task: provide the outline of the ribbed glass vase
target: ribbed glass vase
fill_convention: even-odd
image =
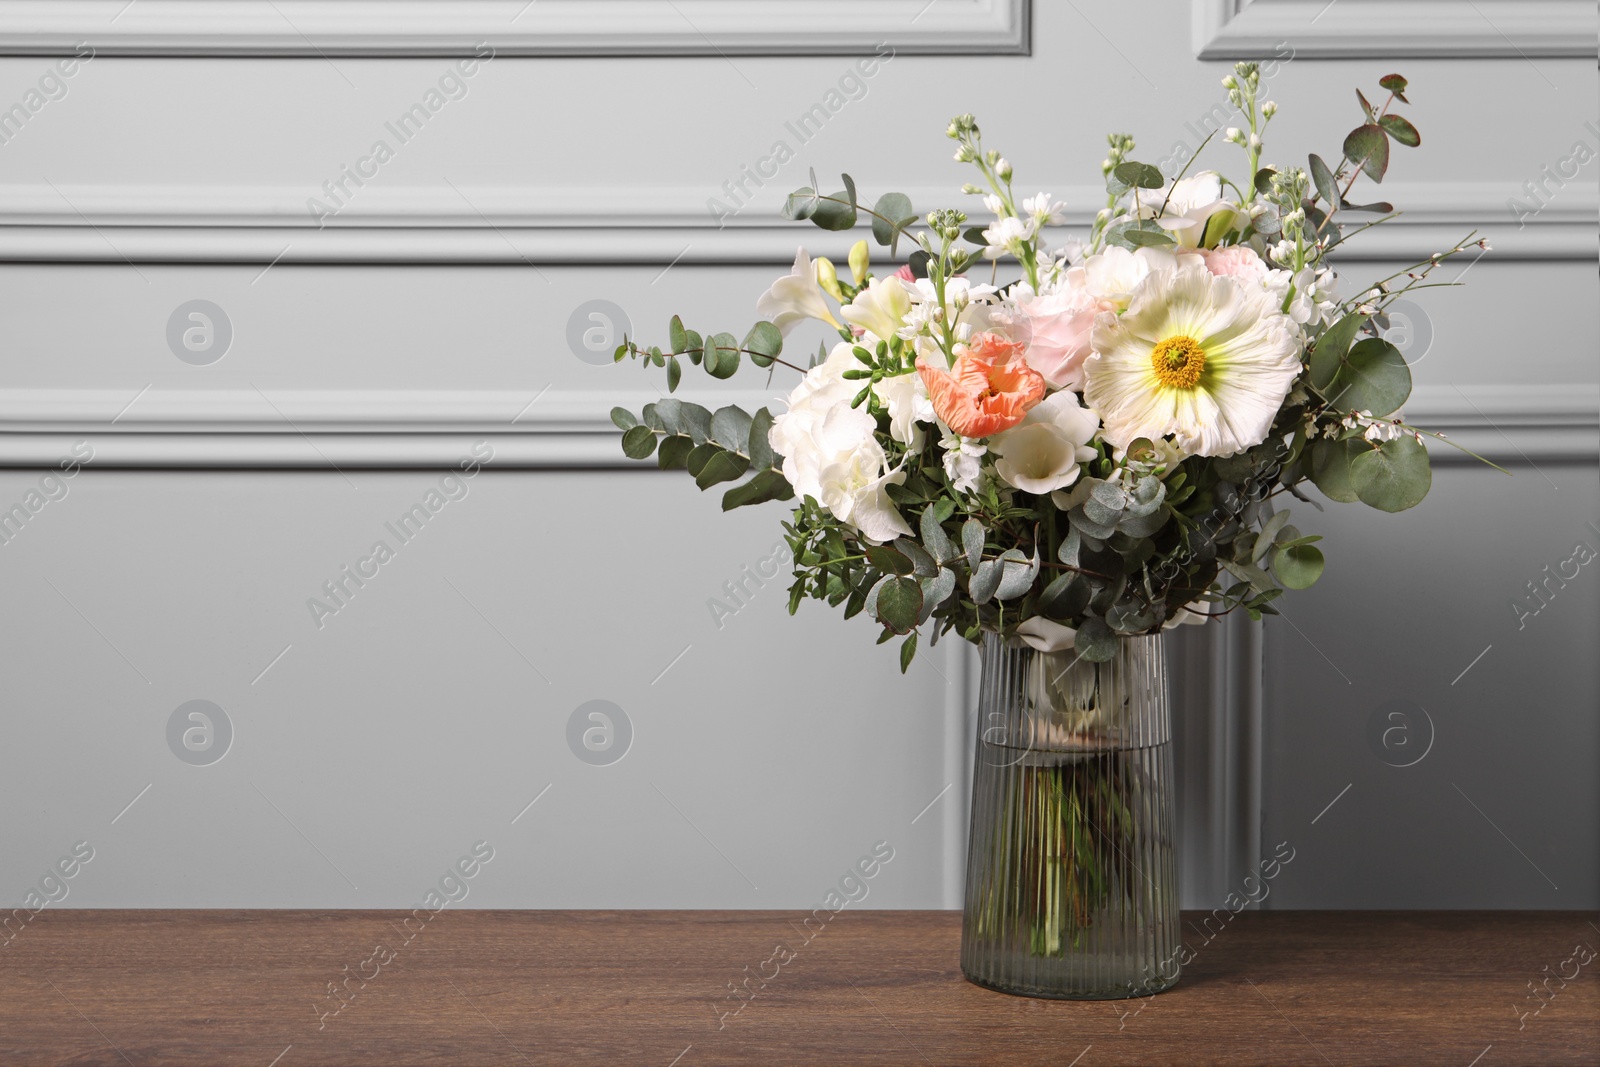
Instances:
[[[1171,732],[1161,635],[1120,638],[1116,655],[1102,664],[1082,660],[1071,650],[1044,654],[989,633],[984,639],[961,960],[964,975],[979,985],[1014,994],[1061,999],[1111,999],[1149,995],[1176,983],[1180,942],[1172,816]]]

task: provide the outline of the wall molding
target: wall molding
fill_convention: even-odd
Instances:
[[[640,407],[654,394],[551,389],[530,408],[528,391],[348,390],[172,390],[131,385],[126,389],[0,389],[0,467],[51,466],[81,438],[94,444],[96,467],[356,469],[449,466],[480,439],[494,443],[497,468],[656,469],[624,458],[608,413],[616,403]],[[1600,457],[1600,386],[1575,384],[1547,386],[1421,386],[1405,411],[1415,424],[1446,433],[1453,441],[1498,462],[1596,462]],[[701,397],[713,406],[732,402],[748,410],[782,401],[782,385],[772,390],[720,390]],[[1474,464],[1466,454],[1436,441],[1429,446],[1436,465]]]
[[[1197,57],[1204,60],[1273,58],[1286,43],[1296,58],[1511,58],[1596,58],[1598,20],[1595,5],[1587,0],[1336,0],[1193,0],[1193,40]]]
[[[1029,54],[1030,0],[813,0],[801,5],[779,0],[432,0],[141,0],[0,0],[0,55],[72,54],[79,42],[89,42],[100,56],[305,56],[314,57],[469,56],[484,42],[499,56],[629,56],[869,54],[885,42],[899,54]]]
[[[307,202],[323,194],[315,188],[285,187],[8,185],[0,209],[0,262],[135,263],[651,264],[788,263],[801,243],[824,254],[841,253],[866,230],[836,235],[779,217],[783,193],[803,175],[770,185],[737,213],[718,216],[709,202],[727,194],[705,187],[638,189],[530,187],[378,186],[358,188],[342,210],[318,224]],[[1520,188],[1493,182],[1390,182],[1383,195],[1403,207],[1400,217],[1351,239],[1348,256],[1367,260],[1416,262],[1451,246],[1474,227],[1490,237],[1496,260],[1594,260],[1597,192],[1592,184],[1571,183],[1537,211],[1520,220],[1508,202],[1527,197]],[[1069,206],[1061,236],[1085,231],[1105,196],[1101,186],[1051,188]],[[903,188],[920,211],[938,205],[977,207],[947,188],[864,180],[864,188]]]

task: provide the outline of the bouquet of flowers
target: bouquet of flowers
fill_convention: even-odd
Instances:
[[[701,489],[730,481],[723,507],[796,499],[786,532],[795,557],[790,612],[807,596],[877,620],[883,642],[900,635],[903,671],[927,623],[930,642],[952,630],[974,642],[990,631],[1049,653],[1070,648],[1087,662],[1110,660],[1120,638],[1242,610],[1259,619],[1285,590],[1311,586],[1325,567],[1317,536],[1293,526],[1283,496],[1307,503],[1306,481],[1327,497],[1394,512],[1415,506],[1431,487],[1426,432],[1401,417],[1412,382],[1404,357],[1384,336],[1386,308],[1401,295],[1426,286],[1439,263],[1483,243],[1473,238],[1344,296],[1326,257],[1336,247],[1397,214],[1388,203],[1352,204],[1349,193],[1361,178],[1382,181],[1393,145],[1419,145],[1417,128],[1393,109],[1406,102],[1404,77],[1384,76],[1381,106],[1357,91],[1363,122],[1345,138],[1335,166],[1312,154],[1305,167],[1262,164],[1263,138],[1278,108],[1261,99],[1258,66],[1242,62],[1222,81],[1247,125],[1222,133],[1245,157],[1233,176],[1188,165],[1170,182],[1157,167],[1132,159],[1133,138],[1110,135],[1105,199],[1087,236],[1045,243],[1064,206],[1047,194],[1017,197],[1011,162],[985,145],[972,115],[957,116],[945,132],[980,179],[963,187],[994,219],[976,226],[962,210],[940,209],[918,217],[906,195],[890,192],[866,207],[848,174],[832,195],[812,185],[788,196],[785,216],[844,232],[868,217],[875,242],[895,254],[903,241],[914,247],[896,269],[875,275],[864,239],[848,252],[848,281],[829,260],[800,254],[756,305],[763,318],[745,335],[695,332],[674,316],[663,347],[626,338],[615,354],[661,366],[676,391],[684,360],[723,380],[745,361],[762,369],[780,364],[802,374],[782,412],[709,409],[673,398],[614,415],[626,455],[689,471]],[[783,359],[785,336],[808,318],[837,329],[839,340],[802,365]]]

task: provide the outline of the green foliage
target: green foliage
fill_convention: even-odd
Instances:
[[[1278,549],[1274,555],[1273,570],[1286,589],[1300,590],[1308,588],[1318,580],[1324,568],[1324,557],[1320,550],[1310,544],[1298,544]]]
[[[1376,123],[1368,123],[1356,128],[1344,139],[1343,150],[1345,157],[1355,163],[1375,182],[1381,182],[1389,163],[1389,140],[1386,131]]]
[[[1367,446],[1361,439],[1339,440],[1323,438],[1316,441],[1311,447],[1312,462],[1311,479],[1318,488],[1332,500],[1349,503],[1360,500],[1351,479],[1351,464],[1357,453],[1365,450]]]
[[[656,445],[656,434],[648,427],[635,425],[624,432],[622,442],[624,454],[633,459],[646,459],[654,452]]]
[[[1093,662],[1106,662],[1114,657],[1117,649],[1117,636],[1103,619],[1090,618],[1077,628],[1075,638],[1075,649],[1083,659]]]
[[[789,500],[794,498],[793,488],[780,471],[764,470],[742,485],[729,490],[723,496],[722,509],[728,511],[738,507],[776,500]]]
[[[1420,135],[1415,126],[1406,119],[1397,115],[1383,115],[1378,120],[1378,125],[1395,141],[1408,147],[1416,147],[1420,145]]]
[[[1170,234],[1153,219],[1145,218],[1128,220],[1114,224],[1105,231],[1105,243],[1133,249],[1145,246],[1168,246],[1174,243]]]
[[[1313,153],[1308,156],[1309,171],[1319,195],[1329,204],[1337,204],[1342,199],[1338,193],[1336,181],[1332,172],[1321,157]]]
[[[900,193],[890,192],[880,197],[873,208],[872,229],[875,241],[880,245],[889,247],[892,255],[896,252],[900,235],[918,219],[909,198]]]
[[[1154,190],[1165,188],[1166,180],[1160,169],[1153,165],[1139,162],[1127,161],[1115,166],[1112,173],[1116,180],[1129,188],[1138,188]]]
[[[1375,416],[1386,416],[1399,409],[1409,397],[1413,385],[1408,365],[1399,350],[1387,340],[1374,337],[1364,339],[1351,347],[1329,386],[1330,402],[1347,410],[1369,411]]]
[[[1357,333],[1366,322],[1369,316],[1355,312],[1343,316],[1327,329],[1313,345],[1309,359],[1310,379],[1312,386],[1318,389],[1326,389],[1339,371]]]
[[[1355,455],[1350,464],[1350,481],[1359,499],[1370,506],[1388,512],[1399,512],[1410,508],[1421,502],[1431,487],[1431,469],[1426,448],[1413,437],[1407,434]]]
[[[770,366],[775,358],[783,351],[783,337],[778,328],[769,322],[762,321],[755,324],[746,337],[742,347],[750,354],[751,362],[760,367]]]

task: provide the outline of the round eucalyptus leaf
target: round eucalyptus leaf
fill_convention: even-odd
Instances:
[[[1357,456],[1350,462],[1350,482],[1360,500],[1377,509],[1392,513],[1409,509],[1424,499],[1431,487],[1431,469],[1426,448],[1411,436],[1401,436]]]

